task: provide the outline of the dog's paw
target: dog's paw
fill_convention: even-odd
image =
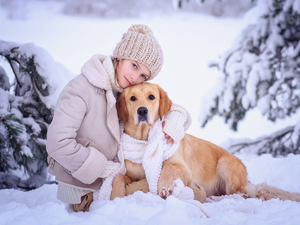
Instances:
[[[163,187],[163,188],[159,193],[160,197],[164,199],[165,199],[172,194],[172,189],[168,188],[168,190],[167,191],[165,187]]]
[[[172,195],[173,189],[173,182],[168,184],[167,182],[159,182],[158,187],[158,194],[161,198],[165,199],[169,196]]]
[[[113,181],[112,186],[111,198],[109,199],[113,200],[117,197],[124,197],[126,195],[126,191],[125,186],[128,181],[128,178],[124,175],[120,174],[122,175],[118,175]]]

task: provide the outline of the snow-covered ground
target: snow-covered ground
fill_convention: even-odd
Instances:
[[[56,61],[61,63],[75,75],[80,73],[81,66],[94,54],[112,54],[113,48],[130,25],[136,23],[144,23],[151,27],[164,52],[164,64],[161,74],[153,80],[164,88],[174,102],[183,106],[190,112],[194,122],[187,132],[193,135],[208,140],[217,144],[221,144],[229,138],[254,138],[271,133],[286,126],[295,124],[299,120],[300,112],[288,119],[272,123],[262,118],[258,110],[251,111],[239,126],[239,133],[231,132],[221,118],[214,118],[203,130],[197,121],[202,98],[215,83],[218,75],[214,70],[207,67],[208,62],[215,59],[231,46],[232,42],[246,24],[253,19],[251,15],[243,19],[219,19],[208,16],[189,14],[153,15],[145,15],[139,18],[106,20],[104,19],[67,16],[60,13],[61,6],[59,2],[29,1],[20,8],[19,19],[8,20],[6,11],[0,8],[0,39],[22,43],[32,42],[48,51]],[[164,200],[150,194],[136,193],[132,196],[107,202],[101,202],[93,203],[89,213],[75,213],[65,204],[56,199],[56,185],[46,185],[38,189],[26,193],[15,190],[0,190],[0,224],[116,224],[256,224],[300,224],[300,203],[289,201],[283,202],[275,199],[265,202],[255,199],[244,199],[237,195],[225,197],[213,202],[209,201],[204,204],[200,204],[196,202],[182,202],[172,197]],[[256,184],[265,181],[269,184],[289,191],[300,192],[300,156],[290,155],[286,158],[273,158],[269,155],[257,156],[241,154],[239,156],[247,167],[250,181]],[[6,64],[0,60],[0,65]],[[203,212],[207,213],[208,219]]]
[[[122,199],[118,198],[113,201],[103,201],[92,203],[89,213],[75,213],[67,204],[63,203],[56,199],[56,195],[57,185],[45,185],[38,189],[28,192],[24,192],[10,189],[0,190],[0,225],[17,224],[15,225],[66,224],[126,224],[131,225],[135,224],[139,225],[146,224],[164,225],[169,224],[175,225],[204,224],[241,224],[254,225],[276,224],[280,225],[285,224],[289,224],[293,225],[300,224],[300,204],[292,201],[281,201],[277,199],[273,199],[268,201],[263,201],[256,199],[245,199],[238,195],[219,197],[213,201],[209,199],[203,205],[196,201],[181,201],[172,196],[164,200],[157,196],[150,193],[145,194],[141,192],[137,192]],[[240,157],[247,167],[249,174],[249,178],[252,183],[257,183],[266,182],[271,185],[293,192],[300,192],[300,156],[290,155],[286,158],[273,158],[269,155],[264,155],[260,157],[254,156],[245,156],[241,155]]]

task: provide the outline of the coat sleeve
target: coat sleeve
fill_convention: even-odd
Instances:
[[[107,158],[98,150],[92,147],[83,146],[76,141],[77,132],[80,127],[86,113],[89,107],[89,93],[87,83],[75,78],[66,86],[60,95],[56,106],[53,120],[48,130],[47,139],[47,145],[46,145],[48,154],[65,168],[70,171],[73,177],[84,183],[89,184],[93,183],[103,171],[107,162]]]
[[[166,114],[164,118],[165,122],[165,127],[164,125],[163,131],[173,138],[172,139],[176,142],[180,141],[184,136],[185,135],[185,131],[189,128],[192,122],[192,119],[189,113],[186,109],[179,105],[175,104],[173,104],[171,110],[168,114]]]

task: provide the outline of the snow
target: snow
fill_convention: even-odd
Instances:
[[[81,212],[77,213],[73,212],[69,205],[56,199],[57,184],[45,185],[38,189],[26,192],[10,189],[6,189],[0,190],[0,225],[13,224],[23,225],[32,224],[80,224],[157,224],[244,224],[300,224],[300,204],[292,201],[281,201],[277,199],[273,199],[268,201],[262,201],[258,199],[245,199],[238,195],[223,196],[212,199],[208,199],[202,204],[193,200],[186,201],[180,200],[172,196],[163,201],[159,196],[148,193],[137,192],[124,198],[117,198],[112,201],[103,201],[95,202],[91,204],[90,212],[85,213]],[[246,155],[244,154],[239,156],[247,168],[250,181],[255,184],[265,182],[271,185],[293,192],[300,192],[300,155],[290,155],[285,158],[274,158],[270,155],[263,155],[259,157],[252,155]]]
[[[24,155],[28,156],[29,157],[33,157],[33,155],[30,148],[25,145],[22,145],[21,148],[21,154]]]
[[[8,93],[2,89],[0,89],[0,115],[6,115],[9,110],[9,101],[7,95],[8,97]]]
[[[23,117],[23,114],[18,110],[14,108],[13,109],[12,107],[10,112],[15,115],[14,116],[14,117],[19,120],[22,121]]]
[[[22,121],[23,124],[30,126],[33,131],[33,134],[37,135],[41,132],[41,128],[40,127],[35,121],[32,117],[27,117],[29,118],[23,118]]]
[[[8,78],[6,73],[4,69],[0,66],[0,87],[5,90],[8,90],[10,86]]]
[[[80,68],[92,55],[100,53],[109,55],[121,37],[131,24],[138,23],[145,23],[151,28],[162,47],[164,54],[164,65],[160,75],[153,80],[165,89],[174,103],[180,104],[190,112],[193,122],[188,133],[220,145],[230,138],[254,139],[263,135],[267,135],[290,125],[294,125],[299,121],[300,111],[290,118],[272,123],[262,116],[259,109],[251,110],[244,121],[239,124],[237,133],[231,131],[221,118],[216,117],[207,124],[205,128],[201,128],[198,120],[199,112],[204,109],[203,102],[210,104],[209,97],[221,89],[210,90],[218,81],[220,86],[225,85],[221,82],[219,73],[214,69],[208,68],[207,64],[229,49],[241,30],[249,24],[255,22],[260,11],[268,9],[258,7],[247,14],[244,19],[216,18],[208,16],[182,13],[159,15],[144,15],[138,18],[124,19],[104,19],[69,16],[61,14],[61,1],[28,1],[20,7],[25,10],[18,9],[17,16],[9,16],[14,19],[7,19],[7,12],[0,8],[0,31],[0,39],[24,44],[28,42],[27,48],[33,45],[41,47],[40,51],[49,52],[48,56],[43,58],[40,62],[46,69],[45,74],[51,74],[52,82],[57,85],[57,89],[49,100],[48,105],[54,105],[53,101],[67,80],[80,73]],[[276,199],[264,202],[257,199],[245,199],[237,195],[228,196],[210,200],[203,204],[178,200],[172,196],[164,200],[150,193],[146,194],[138,192],[131,196],[111,201],[101,201],[92,204],[90,212],[86,213],[74,213],[68,205],[56,199],[57,186],[53,184],[43,186],[33,191],[23,192],[16,190],[0,190],[0,224],[109,224],[258,224],[300,224],[300,203],[289,201],[280,201]],[[246,164],[250,181],[255,184],[265,181],[269,184],[289,191],[300,192],[300,156],[290,155],[285,158],[273,158],[269,155],[257,156],[244,153],[237,156]],[[4,61],[0,61],[0,65],[4,68],[11,79],[12,75]],[[293,4],[299,3],[299,0],[293,0]],[[0,102],[4,108],[7,103]],[[248,62],[256,59],[247,58]]]
[[[271,96],[270,95],[266,95],[264,96],[258,100],[257,106],[263,115],[266,113],[267,113],[267,112],[269,108],[269,104],[271,100]]]

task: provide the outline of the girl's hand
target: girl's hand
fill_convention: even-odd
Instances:
[[[173,141],[172,137],[171,137],[167,134],[164,132],[165,137],[167,140],[166,139],[167,143],[169,143]],[[163,129],[165,125],[165,121],[163,121],[162,125]]]

